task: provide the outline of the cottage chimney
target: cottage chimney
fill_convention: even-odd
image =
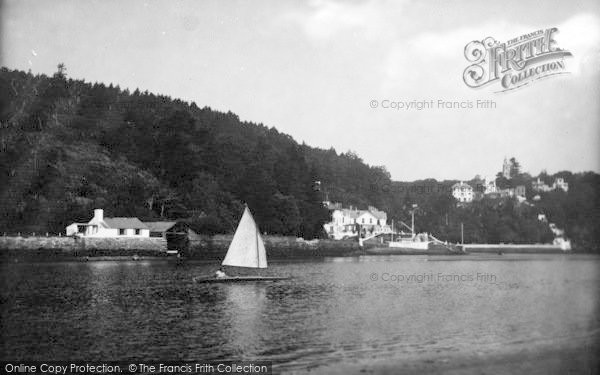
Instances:
[[[94,219],[98,221],[102,221],[103,219],[103,209],[94,209]]]

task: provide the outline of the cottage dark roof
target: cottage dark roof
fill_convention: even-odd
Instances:
[[[472,190],[472,187],[469,185],[463,182],[459,182],[461,183],[456,183],[452,186],[452,190],[457,189],[463,189]]]
[[[165,232],[173,227],[176,223],[177,222],[165,221],[160,221],[156,222],[144,222],[144,224],[148,227],[151,232]]]
[[[387,215],[385,212],[377,210],[370,210],[369,212],[378,219],[383,220],[387,220]]]
[[[146,225],[137,218],[119,217],[112,218],[104,218],[103,220],[106,225],[110,228],[117,229],[150,229]]]

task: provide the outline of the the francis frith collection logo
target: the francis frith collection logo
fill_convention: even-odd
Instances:
[[[558,47],[553,37],[559,30],[556,28],[538,30],[512,39],[502,44],[490,36],[480,41],[472,41],[465,46],[464,55],[471,64],[464,71],[463,78],[466,85],[472,88],[478,88],[490,84],[498,83],[501,87],[497,92],[512,90],[529,84],[541,78],[567,73],[564,58],[572,55],[569,51]]]

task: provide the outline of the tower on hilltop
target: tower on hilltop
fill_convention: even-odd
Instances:
[[[502,175],[507,179],[510,179],[511,177],[511,163],[507,160],[506,156],[504,159],[502,171]]]

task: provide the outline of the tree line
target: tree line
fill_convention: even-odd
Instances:
[[[60,232],[70,223],[89,221],[93,208],[104,208],[107,216],[136,216],[143,220],[183,219],[201,233],[229,233],[234,230],[245,202],[249,205],[263,232],[309,238],[325,237],[322,226],[331,216],[321,201],[330,200],[362,208],[372,205],[387,212],[390,219],[407,221],[412,204],[417,204],[417,228],[453,242],[460,236],[459,225],[463,222],[466,240],[485,242],[547,242],[551,239],[547,229],[536,218],[542,210],[580,244],[589,248],[598,244],[598,174],[560,172],[572,186],[568,193],[556,192],[545,193],[533,207],[510,200],[484,200],[459,208],[449,193],[454,181],[427,180],[410,182],[392,181],[385,167],[368,165],[354,152],[339,153],[333,149],[320,149],[297,143],[292,137],[266,125],[242,121],[232,112],[224,113],[181,100],[136,89],[132,92],[113,84],[93,83],[68,78],[65,66],[61,64],[52,77],[0,68],[0,227],[9,232]],[[498,178],[499,185],[526,184],[529,190],[533,177],[522,173],[517,164],[509,181]],[[414,187],[435,186],[425,194]],[[541,178],[549,180],[555,177],[542,174]]]

